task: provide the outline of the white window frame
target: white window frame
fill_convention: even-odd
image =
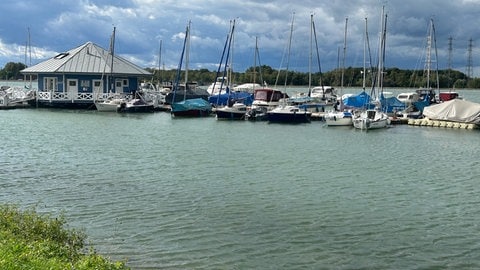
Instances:
[[[44,77],[44,81],[43,79],[44,85],[44,91],[48,91],[57,92],[58,88],[58,78],[56,77]]]

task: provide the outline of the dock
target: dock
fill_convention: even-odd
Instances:
[[[473,123],[465,123],[449,121],[439,120],[431,120],[427,118],[422,118],[424,119],[409,119],[408,121],[408,125],[421,126],[435,127],[444,128],[466,129],[478,129],[479,127],[477,124]]]

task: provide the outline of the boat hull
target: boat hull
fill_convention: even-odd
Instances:
[[[240,112],[224,111],[218,110],[217,109],[216,114],[217,119],[234,120],[244,120],[245,118],[245,112]]]
[[[362,112],[357,116],[353,118],[353,126],[358,129],[365,130],[378,129],[385,128],[389,125],[390,121],[388,115],[380,111],[373,109],[365,111]]]
[[[327,126],[352,126],[353,124],[351,112],[347,114],[343,112],[337,112],[335,113],[328,113],[323,117],[325,117],[325,121]]]
[[[117,110],[117,112],[124,113],[143,113],[154,112],[155,109],[154,108],[153,104],[149,104],[151,105],[130,106],[127,106],[123,107],[120,105]]]
[[[269,122],[278,123],[309,123],[311,120],[311,113],[309,112],[289,113],[284,113],[268,112],[267,114],[267,118]]]
[[[95,102],[95,106],[97,110],[97,111],[106,112],[116,112],[118,108],[121,103],[121,102],[116,103],[110,102]]]
[[[209,116],[211,112],[210,111],[202,110],[183,110],[181,111],[171,111],[171,114],[176,117],[204,117]]]
[[[353,123],[354,127],[358,129],[365,130],[377,129],[386,128],[388,124],[388,120],[386,119],[379,120],[377,121],[373,121],[369,119],[355,119]]]

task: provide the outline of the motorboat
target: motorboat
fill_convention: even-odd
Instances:
[[[147,102],[140,98],[136,98],[138,99],[134,99],[121,103],[117,108],[117,112],[125,113],[144,112],[153,112],[154,110],[154,104],[151,102]]]
[[[224,93],[225,93],[227,89],[229,84],[228,79],[227,77],[217,77],[216,81],[211,84],[207,89],[207,91],[210,96],[215,95],[217,95],[223,92]]]
[[[316,86],[311,89],[310,97],[324,101],[330,102],[334,102],[337,98],[337,94],[335,88],[331,86]]]
[[[287,99],[288,95],[279,90],[268,88],[262,88],[258,89],[255,89],[254,94],[254,99],[252,103],[252,107],[262,106],[267,107],[267,111],[268,110],[272,109],[280,105],[280,101],[283,99]]]
[[[304,110],[301,110],[298,106],[288,105],[285,106],[281,105],[267,112],[267,118],[269,122],[282,123],[310,123],[311,119],[312,112]]]
[[[352,118],[353,118],[352,112],[348,111],[329,111],[331,112],[327,112],[324,116],[325,120],[327,126],[352,126],[353,122]]]
[[[25,91],[23,89],[16,87],[2,86],[0,89],[0,109],[9,109],[29,106],[28,103],[35,100],[35,93],[33,90]]]
[[[420,100],[420,96],[418,93],[414,92],[404,92],[406,93],[401,93],[397,95],[397,99],[406,105],[407,107],[411,105],[419,100]]]
[[[222,107],[216,109],[216,118],[219,120],[223,120],[221,119],[228,120],[244,120],[247,111],[247,107],[244,103],[236,102],[230,106],[226,106]]]
[[[245,119],[251,121],[264,121],[268,120],[267,113],[267,107],[263,106],[253,106],[249,109],[248,109],[245,115]]]
[[[127,100],[124,96],[115,95],[103,100],[98,100],[94,102],[97,111],[106,112],[116,112],[121,104],[127,102]]]

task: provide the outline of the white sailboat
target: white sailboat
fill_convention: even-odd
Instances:
[[[324,117],[327,126],[352,126],[353,123],[352,118],[352,113],[349,111],[345,111],[337,107],[341,104],[340,103],[336,103],[338,104],[334,106],[334,110],[327,112]],[[348,19],[347,17],[345,24],[344,44],[344,48],[343,63],[345,60],[346,41],[347,31],[347,27]],[[342,76],[342,85],[341,87],[343,91],[343,74]],[[344,63],[342,69],[344,70]],[[343,102],[341,100],[341,98],[339,102]]]
[[[370,109],[364,110],[360,112],[355,113],[353,119],[353,124],[355,128],[363,130],[378,129],[387,127],[390,121],[388,116],[385,112],[381,111],[381,105],[379,100],[374,109]],[[385,53],[386,31],[387,15],[384,14],[384,10],[382,8],[382,19],[380,39],[379,54],[377,76],[377,82],[379,86],[380,91],[376,91],[381,94],[376,97],[383,95],[383,85],[384,67]],[[372,94],[376,90],[375,81],[372,87]]]

